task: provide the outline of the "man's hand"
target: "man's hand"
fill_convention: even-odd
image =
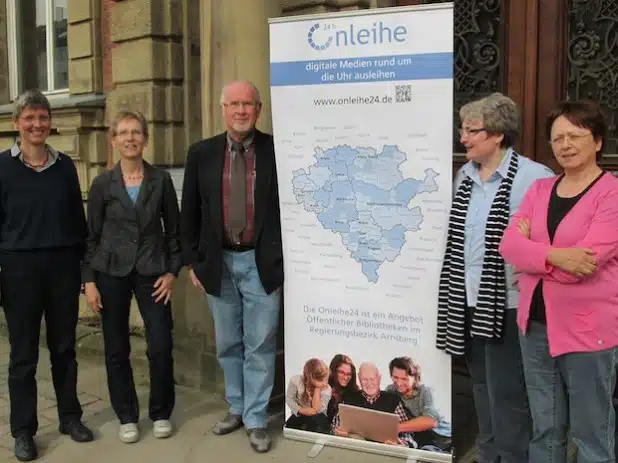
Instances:
[[[158,278],[154,284],[155,291],[151,294],[155,298],[155,302],[159,303],[164,300],[164,305],[168,304],[171,298],[173,289],[173,285],[175,280],[175,276],[171,273],[167,273]]]
[[[93,312],[98,313],[103,308],[100,294],[96,285],[94,282],[87,282],[84,286],[84,291],[87,303],[90,307]]]
[[[594,255],[594,250],[587,248],[552,248],[548,254],[547,261],[552,265],[561,269],[574,276],[583,277],[591,275],[596,271],[598,263]]]
[[[205,294],[206,292],[202,284],[195,274],[194,270],[193,269],[189,269],[189,276],[190,280],[194,287],[199,289]]]

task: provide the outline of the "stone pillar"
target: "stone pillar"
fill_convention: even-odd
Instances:
[[[247,79],[253,81],[259,89],[264,103],[258,128],[268,132],[272,130],[270,105],[269,48],[269,38],[268,18],[281,16],[280,0],[249,1],[245,0],[201,0],[202,31],[201,48],[202,60],[202,126],[204,136],[210,136],[223,130],[223,125],[219,102],[221,88],[228,82],[235,79]]]
[[[69,90],[72,95],[103,92],[103,77],[101,17],[101,0],[68,0],[68,42],[69,64]]]
[[[201,29],[200,0],[185,0],[186,7],[183,16],[184,32],[183,45],[185,58],[184,63],[184,101],[185,105],[184,116],[185,135],[186,145],[202,138],[202,114],[201,49]]]
[[[138,110],[144,114],[149,124],[150,139],[144,153],[145,159],[156,165],[174,166],[182,164],[185,154],[183,75],[183,0],[126,0],[115,4],[112,9],[110,29],[114,46],[112,50],[112,68],[113,88],[109,95],[107,111],[109,120],[121,109]]]
[[[50,143],[72,157],[76,165],[84,197],[86,197],[91,181],[99,172],[106,159],[107,141],[104,130],[104,95],[94,95],[103,91],[101,31],[101,0],[68,0],[67,9],[68,19],[69,92],[71,96],[60,108],[54,109],[53,118],[57,134],[50,136]]]
[[[222,87],[231,80],[244,79],[254,82],[260,91],[263,104],[262,114],[258,123],[258,129],[268,132],[272,131],[270,104],[269,45],[268,18],[281,16],[280,0],[249,1],[245,0],[199,0],[201,75],[201,137],[209,137],[224,130],[219,101]],[[183,329],[183,335],[177,338],[175,360],[180,366],[180,381],[188,385],[196,384],[205,389],[222,388],[223,378],[215,356],[214,331],[205,296],[187,283],[184,293],[176,297],[175,323]],[[275,395],[282,393],[282,386],[277,386]],[[283,367],[282,356],[279,357],[280,371]]]
[[[10,90],[8,48],[7,23],[7,13],[6,2],[0,2],[0,69],[4,69],[4,72],[0,73],[0,105],[10,103]]]

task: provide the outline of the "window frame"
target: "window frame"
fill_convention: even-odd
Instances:
[[[23,85],[24,79],[21,71],[23,70],[22,59],[22,53],[20,53],[17,40],[21,25],[18,24],[17,17],[18,19],[21,0],[6,0],[7,24],[8,64],[10,97],[12,101],[24,90]],[[54,89],[55,85],[55,55],[54,4],[54,0],[45,0],[46,48],[47,84],[48,90],[43,91],[44,94],[50,96],[61,95],[65,95],[69,93],[69,87],[64,88]]]

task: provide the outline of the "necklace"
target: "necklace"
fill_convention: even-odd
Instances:
[[[33,169],[40,169],[46,165],[48,161],[49,157],[49,155],[46,151],[46,155],[45,158],[42,163],[38,164],[34,164],[30,162],[22,156],[22,159],[25,164],[29,167]]]
[[[143,178],[143,172],[136,172],[138,173],[130,174],[123,174],[124,178],[128,180],[139,180]]]

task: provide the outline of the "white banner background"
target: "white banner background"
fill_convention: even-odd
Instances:
[[[308,358],[318,357],[328,365],[335,354],[349,354],[357,368],[364,362],[373,362],[381,372],[381,390],[392,383],[387,366],[393,357],[410,356],[421,366],[423,384],[432,389],[436,407],[445,420],[451,423],[451,359],[435,348],[438,282],[451,199],[453,90],[452,71],[453,35],[452,4],[365,10],[361,12],[274,19],[270,26],[271,91],[273,120],[283,231],[286,381],[299,374]],[[390,446],[378,444],[373,447],[352,440],[315,434],[314,438],[335,445],[357,447],[370,451],[394,454]],[[406,449],[406,454],[422,455],[429,453]],[[432,455],[438,462],[451,455]]]

